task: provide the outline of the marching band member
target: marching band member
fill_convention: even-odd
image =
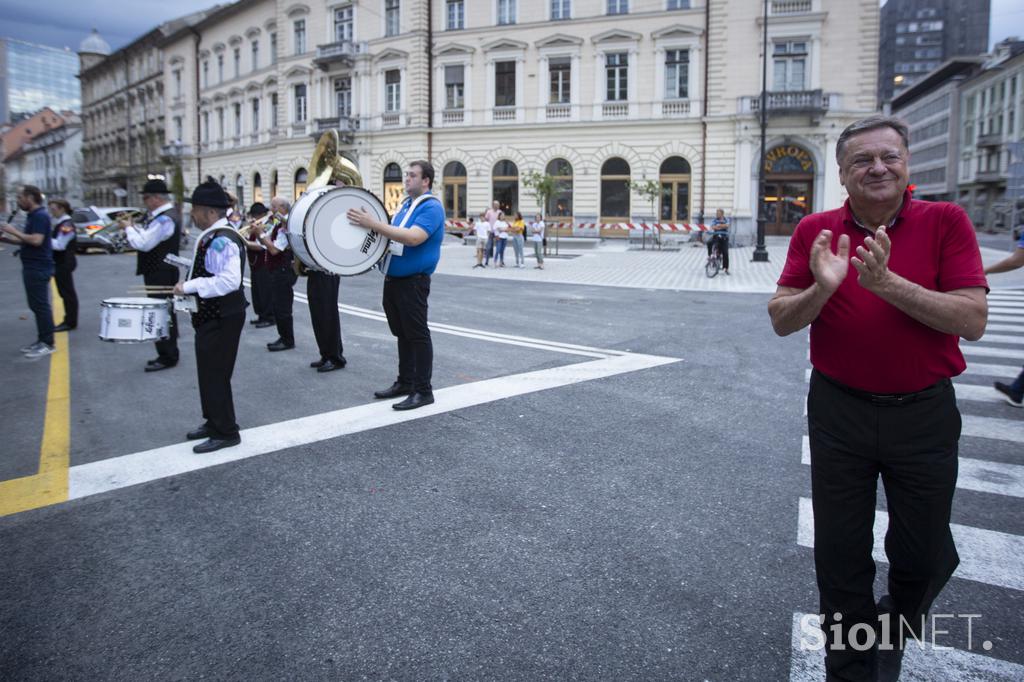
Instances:
[[[383,294],[383,305],[392,334],[398,339],[399,373],[396,381],[390,388],[374,393],[378,400],[406,395],[404,400],[391,406],[397,410],[415,409],[434,403],[431,383],[433,351],[427,316],[430,278],[439,260],[444,231],[445,213],[440,201],[431,192],[435,171],[429,162],[420,160],[411,162],[404,175],[404,186],[408,196],[394,216],[390,225],[373,218],[365,209],[349,209],[346,215],[352,223],[371,230],[405,246],[402,255],[392,255],[386,273]]]
[[[128,225],[124,228],[128,243],[137,251],[137,275],[142,275],[146,286],[173,286],[178,282],[178,267],[164,262],[164,257],[169,254],[177,255],[179,251],[181,232],[179,215],[170,199],[170,191],[163,179],[150,179],[145,184],[142,191],[143,203],[147,209],[142,226]],[[179,358],[179,351],[177,346],[178,328],[176,313],[171,309],[170,338],[155,342],[158,357],[148,362],[145,368],[145,372],[154,372],[176,366]],[[153,298],[170,298],[169,294],[148,294]]]
[[[72,221],[70,204],[64,199],[51,199],[48,203],[50,214],[54,225],[52,233],[51,242],[55,266],[54,277],[58,291],[64,303],[64,320],[54,328],[54,332],[64,332],[76,329],[78,316],[78,299],[75,289],[72,274],[76,267],[76,231]]]
[[[194,447],[193,451],[201,454],[236,445],[241,442],[233,404],[231,382],[247,305],[243,290],[244,262],[241,255],[245,248],[243,240],[226,220],[229,199],[223,189],[210,178],[196,188],[191,197],[193,222],[204,232],[197,244],[190,279],[175,285],[174,294],[195,294],[198,300],[198,311],[191,316],[194,328],[199,390],[204,423],[186,436],[190,440],[207,439]]]
[[[324,373],[345,367],[347,363],[343,355],[343,347],[338,306],[338,298],[341,275],[313,270],[307,270],[307,297],[314,335],[320,352],[320,359],[310,363],[310,367],[316,368],[318,372]]]
[[[250,270],[252,298],[253,307],[257,317],[249,322],[258,328],[271,326],[275,324],[273,314],[270,277],[270,272],[267,266],[267,249],[260,242],[260,232],[258,226],[247,235],[245,243]],[[254,222],[265,221],[269,212],[265,205],[260,202],[256,202],[249,208],[249,219]]]
[[[292,265],[293,256],[287,238],[287,221],[290,203],[282,197],[274,197],[271,201],[271,207],[274,217],[268,234],[264,232],[260,233],[259,241],[267,249],[267,267],[270,273],[272,306],[279,337],[276,341],[267,344],[268,350],[273,352],[291,349],[295,347],[292,311],[294,294],[293,287],[297,279],[297,275]]]

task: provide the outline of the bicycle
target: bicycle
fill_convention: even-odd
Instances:
[[[719,247],[718,241],[716,238],[712,243],[711,253],[708,257],[705,266],[705,273],[708,278],[714,278],[723,267],[723,257]]]

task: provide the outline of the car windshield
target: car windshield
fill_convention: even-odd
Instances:
[[[98,215],[90,208],[81,208],[73,211],[72,220],[75,223],[80,223],[93,222],[99,219]]]

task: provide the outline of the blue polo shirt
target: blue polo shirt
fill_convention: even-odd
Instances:
[[[27,269],[42,270],[52,270],[54,266],[52,251],[51,237],[52,229],[50,217],[45,208],[39,207],[28,213],[25,226],[22,231],[27,234],[42,234],[44,238],[40,246],[33,246],[23,242],[18,248],[23,267]]]
[[[406,277],[418,274],[433,274],[440,257],[440,251],[444,236],[445,213],[441,202],[435,198],[426,199],[417,206],[407,224],[406,230],[416,225],[428,233],[428,238],[422,243],[416,246],[405,245],[402,256],[392,255],[386,275],[397,277]],[[397,226],[402,223],[411,204],[411,199],[406,199],[392,219],[391,224]]]

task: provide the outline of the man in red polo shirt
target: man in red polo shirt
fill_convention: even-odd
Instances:
[[[840,180],[850,197],[843,207],[803,218],[791,239],[786,265],[768,309],[776,333],[783,337],[809,325],[812,372],[808,400],[816,572],[826,643],[827,680],[897,680],[902,656],[901,617],[915,627],[908,634],[921,635],[922,618],[959,563],[949,526],[961,423],[950,378],[966,369],[957,339],[980,339],[987,323],[986,280],[974,230],[964,211],[954,204],[913,200],[907,188],[909,177],[908,129],[899,119],[874,116],[852,124],[840,136],[836,149]],[[874,596],[873,523],[879,474],[885,488],[889,518],[885,546],[889,562],[888,593],[876,604]],[[891,623],[891,641],[864,648],[866,628],[850,629],[862,622],[880,635],[879,622]]]

